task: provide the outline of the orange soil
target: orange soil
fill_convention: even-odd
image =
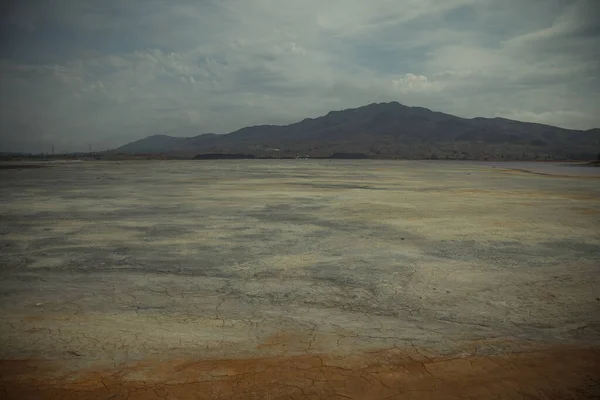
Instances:
[[[213,399],[287,399],[449,399],[583,399],[600,398],[600,349],[564,348],[541,349],[509,355],[429,358],[415,351],[385,350],[347,357],[324,355],[305,355],[244,359],[144,361],[114,369],[91,369],[61,375],[57,372],[61,366],[55,362],[36,360],[0,360],[0,397],[8,399]]]

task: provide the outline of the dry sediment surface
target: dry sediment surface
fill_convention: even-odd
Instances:
[[[530,174],[480,163],[379,161],[280,160],[212,161],[90,162],[53,165],[47,168],[1,170],[0,217],[0,318],[0,397],[12,399],[312,399],[583,399],[600,397],[600,181],[588,178]]]

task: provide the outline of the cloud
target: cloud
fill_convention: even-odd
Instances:
[[[537,113],[529,111],[513,110],[504,113],[504,116],[516,120],[523,120],[550,125],[556,125],[565,121],[579,121],[588,119],[593,120],[591,116],[581,112],[575,111],[559,110],[551,112],[547,111]]]
[[[392,80],[392,84],[395,90],[401,93],[419,92],[426,93],[438,92],[444,89],[444,85],[439,82],[430,82],[426,76],[422,75],[416,75],[411,73],[407,73],[402,77],[398,79]]]
[[[65,150],[111,147],[151,134],[193,135],[205,132],[224,133],[250,124],[289,123],[333,110],[392,100],[465,116],[501,116],[582,129],[600,126],[600,54],[595,44],[599,38],[597,2],[559,0],[550,4],[541,0],[334,0],[327,2],[312,0],[246,0],[178,0],[166,3],[158,0],[77,0],[16,1],[4,17],[0,45],[0,150],[47,150],[52,143]]]

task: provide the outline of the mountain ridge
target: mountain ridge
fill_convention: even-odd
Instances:
[[[574,130],[547,125],[500,118],[463,118],[417,106],[408,106],[395,102],[382,103],[372,103],[365,106],[333,111],[315,118],[308,118],[286,125],[257,125],[245,127],[226,134],[207,133],[189,137],[176,137],[159,134],[132,142],[118,148],[117,152],[126,154],[157,153],[178,156],[193,156],[204,153],[250,154],[259,158],[307,156],[314,157],[328,157],[335,153],[361,153],[371,158],[414,158],[495,160],[556,159],[595,159],[600,149],[600,129]]]

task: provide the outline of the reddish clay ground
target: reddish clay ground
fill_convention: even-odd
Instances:
[[[600,398],[600,349],[565,348],[539,350],[503,356],[480,356],[449,358],[426,358],[413,351],[387,350],[342,358],[314,355],[249,359],[144,361],[115,370],[90,369],[73,375],[56,376],[57,365],[50,362],[27,360],[2,361],[1,366],[1,388],[6,399],[205,399],[370,399],[585,399]]]

